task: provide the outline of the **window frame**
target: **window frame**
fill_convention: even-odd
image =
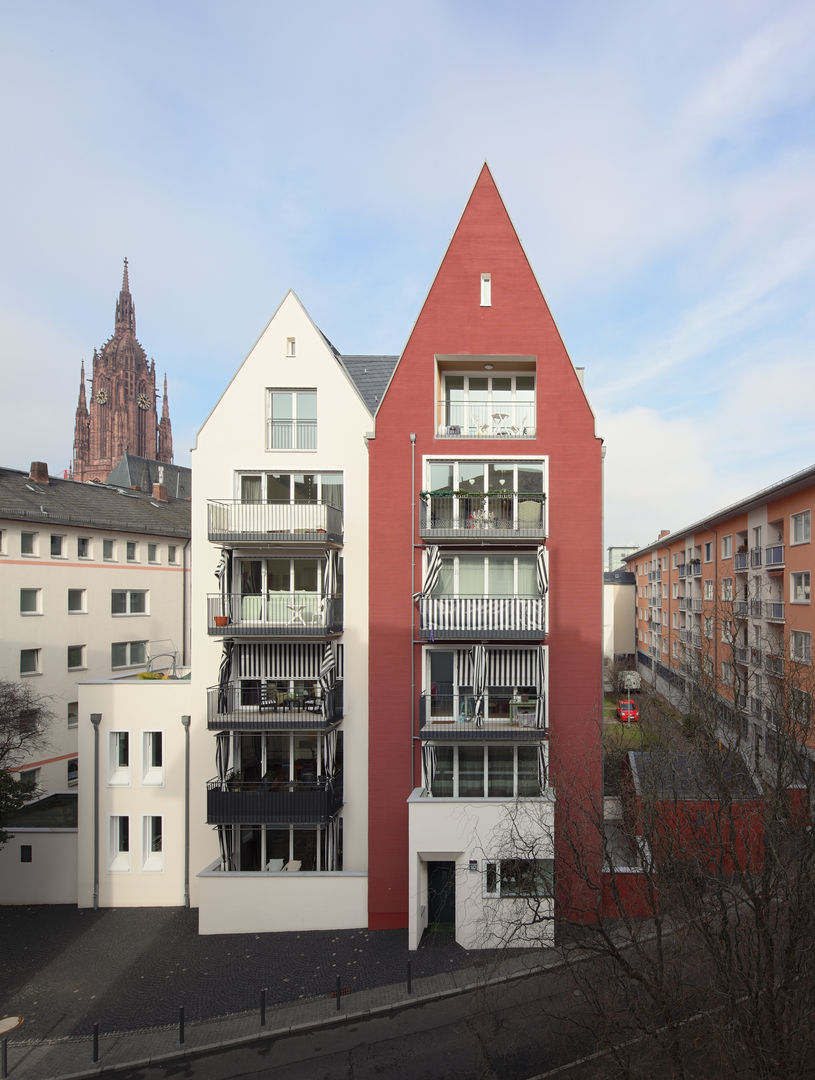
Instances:
[[[163,872],[165,868],[164,833],[163,815],[149,814],[143,814],[142,819],[142,871],[152,873]],[[156,837],[155,823],[158,822],[158,848],[155,847]]]
[[[733,553],[733,538],[731,533],[722,537],[721,544],[722,559],[731,558]]]
[[[73,671],[84,670],[87,668],[86,657],[87,644],[74,644],[67,646],[67,655],[66,659],[68,671]],[[74,652],[79,649],[78,657],[80,662],[71,664],[72,652]]]
[[[790,573],[790,603],[808,605],[811,601],[811,590],[810,571],[794,571]],[[803,590],[804,586],[806,591],[805,597],[801,598],[796,597],[796,593],[799,589]],[[797,587],[795,578],[806,578],[805,587],[803,580]]]
[[[480,274],[480,307],[492,306],[491,295],[491,272],[486,272]]]
[[[116,540],[112,538],[103,538],[103,562],[113,562],[117,561],[116,552]]]
[[[482,897],[494,899],[553,899],[555,894],[555,858],[522,859],[518,858],[485,860],[482,867]],[[533,884],[517,886],[513,891],[510,881],[511,868],[520,865],[529,866],[533,864],[539,864],[534,870],[525,872],[525,878]]]
[[[805,509],[790,515],[790,546],[796,546],[811,542],[811,513],[810,509]],[[806,526],[804,530],[806,534],[805,538],[796,539],[796,535],[799,523]]]
[[[142,785],[147,786],[163,786],[165,779],[165,768],[164,764],[165,756],[165,742],[163,729],[151,729],[142,731]],[[155,757],[159,759],[156,764]]]
[[[150,614],[149,605],[149,590],[145,589],[111,589],[111,617],[116,618],[132,616],[135,617],[147,616]],[[133,596],[142,596],[144,605],[143,610],[139,611],[132,611]],[[114,610],[114,596],[122,596],[125,598],[124,602],[125,610],[121,611]]]
[[[83,614],[87,613],[87,590],[83,588],[68,588],[67,593],[67,610],[69,614]],[[79,594],[79,606],[71,607],[72,594]]]
[[[39,616],[43,614],[42,605],[42,589],[38,587],[20,587],[19,594],[19,614],[24,617]],[[23,604],[23,594],[33,594],[34,607],[30,609],[24,609]]]
[[[29,677],[42,674],[41,663],[41,649],[37,648],[20,649],[20,677]],[[23,656],[33,656],[33,667],[24,670],[23,661]]]
[[[131,770],[132,750],[129,730],[117,729],[109,731],[108,736],[109,759],[108,764],[108,786],[130,786],[131,780]]]
[[[111,670],[121,670],[125,668],[138,667],[142,667],[146,665],[147,661],[147,657],[146,653],[148,644],[148,640],[136,640],[132,641],[111,642]],[[114,663],[114,650],[118,647],[124,647],[126,651],[126,659],[124,663]],[[144,657],[140,660],[133,660],[133,646],[141,646],[144,651]]]
[[[50,545],[49,549],[51,558],[63,559],[67,557],[65,553],[66,541],[66,536],[63,534],[50,534]]]
[[[77,536],[76,540],[77,550],[77,560],[91,560],[93,557],[92,537]],[[82,545],[85,545],[85,550],[84,555],[82,552]]]
[[[109,873],[129,872],[131,868],[131,855],[132,841],[130,825],[130,816],[125,814],[110,815],[109,822]]]
[[[812,659],[812,635],[810,631],[796,630],[790,630],[790,658],[795,663],[805,665],[811,665]],[[796,642],[803,646],[803,649],[797,647]]]
[[[39,557],[39,531],[21,530],[20,535],[20,557],[33,558]],[[30,551],[25,549],[30,547]]]
[[[266,387],[266,451],[315,452],[318,448],[318,392],[316,387]],[[291,416],[287,417],[275,417],[275,396],[281,397],[289,395]],[[301,405],[305,405],[307,400],[313,403],[314,416],[300,417]],[[275,424],[288,425],[281,428],[275,434]],[[283,433],[289,432],[287,439]]]

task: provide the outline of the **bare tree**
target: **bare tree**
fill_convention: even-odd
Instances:
[[[6,844],[10,836],[3,825],[36,793],[20,784],[14,774],[26,760],[47,746],[47,730],[53,718],[48,699],[38,696],[27,683],[0,680],[0,848]]]

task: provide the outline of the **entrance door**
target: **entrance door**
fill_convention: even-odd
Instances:
[[[428,917],[429,929],[455,931],[455,863],[451,861],[427,862],[428,886]]]

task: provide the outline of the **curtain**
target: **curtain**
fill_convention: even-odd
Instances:
[[[232,740],[229,732],[219,732],[216,737],[216,769],[222,792],[226,791],[228,787],[227,782],[231,772],[231,750]]]
[[[546,749],[544,742],[540,742],[537,749],[538,757],[538,776],[540,787],[540,793],[543,794],[547,785]]]
[[[215,572],[219,587],[220,597],[220,615],[231,617],[232,559],[232,552],[226,548],[222,548]]]
[[[424,787],[429,793],[432,788],[433,779],[435,775],[436,761],[436,746],[430,743],[425,743],[422,748],[423,767],[424,775]]]
[[[535,684],[536,692],[536,728],[546,728],[546,651],[544,645],[539,645],[537,649],[537,660]]]
[[[335,683],[336,662],[333,644],[330,640],[326,643],[323,658],[320,666],[319,681],[322,692],[322,712],[327,723],[333,714],[333,690]]]
[[[221,869],[225,872],[235,869],[233,858],[233,831],[231,825],[219,825],[217,828],[219,843],[221,862]]]
[[[486,647],[480,643],[473,646],[471,651],[472,663],[474,706],[474,719],[477,727],[483,726],[484,708],[484,700],[487,682],[487,660]]]
[[[223,641],[223,649],[219,669],[218,692],[218,713],[227,713],[229,709],[229,687],[231,674],[234,640],[226,637]]]
[[[548,572],[548,550],[543,546],[538,546],[536,553],[536,565],[537,583],[539,591],[542,597],[546,596],[548,592],[549,577]]]
[[[441,557],[438,545],[431,545],[426,548],[427,560],[423,586],[421,592],[415,593],[413,597],[414,601],[429,597],[437,583],[441,572]]]

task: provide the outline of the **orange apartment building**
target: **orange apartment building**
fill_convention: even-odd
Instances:
[[[812,646],[815,618],[811,601],[811,575],[814,563],[811,530],[812,509],[815,504],[815,466],[810,467],[680,530],[662,533],[656,541],[627,557],[627,567],[636,574],[636,629],[637,665],[643,679],[683,710],[692,709],[695,690],[713,690],[722,737],[735,736],[757,771],[776,759],[779,730],[788,730],[791,722],[809,721],[813,689]],[[813,745],[807,731],[805,742]]]

